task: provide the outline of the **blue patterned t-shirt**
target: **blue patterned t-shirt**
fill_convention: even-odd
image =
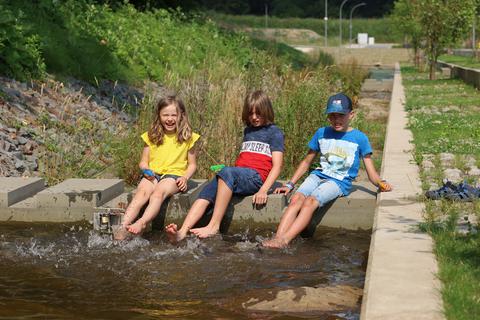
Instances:
[[[308,145],[310,149],[320,154],[320,166],[311,172],[322,178],[330,179],[337,183],[346,197],[349,194],[351,189],[352,181],[357,177],[360,164],[360,158],[364,158],[367,155],[372,153],[372,149],[367,136],[362,132],[356,129],[346,132],[339,132],[330,127],[323,127],[318,129],[310,141]]]

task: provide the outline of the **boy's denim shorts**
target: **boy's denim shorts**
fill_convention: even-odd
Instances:
[[[322,178],[314,174],[310,174],[304,181],[300,186],[297,191],[307,196],[311,196],[315,198],[320,204],[322,206],[338,197],[343,196],[343,194],[338,184],[331,180]]]
[[[202,190],[199,194],[198,199],[205,199],[214,204],[216,198],[218,183],[218,178],[222,179],[234,194],[243,195],[251,195],[257,193],[263,184],[263,182],[258,172],[250,168],[236,167],[226,167],[217,173],[216,177],[209,182]]]

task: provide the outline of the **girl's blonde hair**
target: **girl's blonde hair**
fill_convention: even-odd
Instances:
[[[264,119],[266,125],[274,123],[274,113],[272,104],[267,94],[260,90],[249,93],[245,98],[244,103],[242,114],[242,120],[246,126],[250,126],[249,117],[253,109],[255,109],[257,114]]]
[[[188,118],[185,106],[183,102],[180,98],[175,95],[169,95],[159,100],[156,107],[155,119],[150,128],[148,132],[148,136],[150,141],[156,145],[161,145],[165,134],[164,129],[161,123],[160,113],[162,109],[171,105],[175,105],[178,115],[178,120],[176,124],[177,141],[180,143],[187,141],[191,138],[192,134],[192,130]]]

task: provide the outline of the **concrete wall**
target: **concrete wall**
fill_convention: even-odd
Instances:
[[[460,66],[448,63],[441,61],[437,61],[437,68],[441,69],[444,68],[450,68],[450,73],[452,78],[457,78],[461,79],[466,83],[471,85],[480,90],[480,69],[474,69]]]

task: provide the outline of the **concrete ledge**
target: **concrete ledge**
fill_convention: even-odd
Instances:
[[[436,67],[443,71],[441,73],[447,72],[443,70],[446,68],[450,69],[451,77],[456,78],[460,78],[466,83],[471,85],[480,90],[480,70],[461,66],[444,62],[442,61],[437,61]]]
[[[0,221],[8,221],[69,222],[85,220],[93,221],[93,215],[99,208],[125,209],[134,196],[135,191],[124,192],[123,181],[118,179],[69,179],[57,185],[42,191],[34,196],[18,202],[7,208],[0,208]],[[318,225],[351,229],[371,229],[376,200],[376,191],[369,182],[355,183],[351,194],[347,197],[338,199],[326,207],[317,210],[313,224],[313,229]],[[252,205],[252,196],[233,198],[226,214],[226,220],[243,222],[264,223],[278,223],[288,203],[287,196],[278,194],[270,194],[267,204],[260,207]],[[178,221],[183,220],[207,180],[190,180],[188,192],[176,194],[165,201],[162,206],[158,215],[153,224],[153,229],[162,229],[167,215],[169,220]]]
[[[35,194],[39,192],[45,188],[45,184],[43,179],[39,178],[6,177],[0,177],[0,207],[8,207]]]
[[[37,194],[38,206],[52,208],[59,207],[63,208],[82,207],[97,207],[105,203],[115,197],[121,194],[124,190],[124,182],[120,179],[68,179],[59,184],[42,191]]]
[[[343,197],[336,200],[332,203],[330,207],[320,208],[317,213],[323,215],[319,225],[327,227],[342,228],[352,230],[356,230],[361,229],[366,230],[372,228],[376,205],[377,189],[369,182],[361,182],[353,185],[351,194],[347,197]]]

